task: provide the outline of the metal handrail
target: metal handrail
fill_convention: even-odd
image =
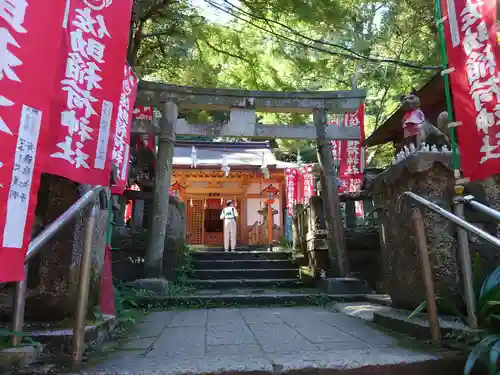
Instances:
[[[407,196],[412,199],[421,204],[425,207],[444,217],[453,222],[462,228],[474,234],[493,245],[500,248],[500,239],[473,225],[469,223],[463,219],[455,215],[422,197],[414,193],[408,191],[401,194],[400,198],[403,196]]]
[[[81,197],[67,210],[30,242],[25,259],[25,279],[16,283],[12,329],[14,333],[12,340],[13,345],[19,345],[23,339],[19,334],[23,329],[24,322],[25,302],[27,289],[28,267],[29,261],[40,252],[44,245],[48,243],[55,235],[86,208],[90,205],[93,205],[86,219],[83,249],[81,257],[77,301],[72,343],[73,347],[73,357],[75,362],[80,362],[83,356],[85,325],[86,312],[88,300],[93,232],[98,211],[97,206],[98,202],[97,198],[106,188],[102,186],[96,186]]]
[[[477,328],[478,323],[476,309],[476,298],[473,283],[473,278],[467,231],[475,235],[500,249],[500,239],[473,225],[465,220],[464,209],[464,204],[468,204],[472,207],[495,218],[500,220],[500,213],[474,200],[472,196],[463,197],[460,193],[464,191],[459,185],[455,189],[456,195],[453,200],[453,206],[454,214],[412,192],[407,191],[399,196],[397,204],[397,211],[399,211],[401,200],[405,195],[426,208],[451,221],[457,225],[458,253],[461,267],[464,286],[465,300],[469,326],[473,329]],[[439,323],[435,306],[435,293],[431,272],[424,272],[430,270],[430,262],[425,237],[425,229],[423,225],[423,217],[418,208],[412,209],[412,215],[416,229],[418,247],[421,254],[421,259],[427,298],[428,306],[433,307],[432,312],[429,308],[428,318],[431,329],[432,336],[435,341],[439,341],[440,337],[439,328]]]
[[[69,209],[62,214],[31,241],[25,258],[25,264],[29,262],[34,256],[38,254],[45,244],[51,240],[59,231],[63,227],[73,219],[92,202],[96,201],[101,191],[105,191],[105,188],[101,186],[96,186],[77,200]]]
[[[475,209],[499,221],[500,221],[500,212],[497,211],[489,207],[474,200],[474,196],[470,195],[468,195],[461,198],[463,202]]]

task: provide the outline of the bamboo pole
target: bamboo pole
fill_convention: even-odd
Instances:
[[[442,15],[440,0],[435,0],[435,7],[436,23],[438,28],[440,44],[440,50],[442,67],[443,71],[448,69],[448,60]],[[455,179],[460,179],[460,162],[457,150],[456,136],[454,127],[450,127],[450,134],[452,150],[452,157]],[[453,106],[451,98],[451,86],[448,74],[444,74],[442,73],[444,81],[445,95],[448,117],[448,121],[453,122],[454,121]]]

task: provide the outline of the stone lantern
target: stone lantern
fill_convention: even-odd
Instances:
[[[278,212],[278,210],[272,208],[272,204],[274,204],[276,198],[279,193],[279,190],[271,184],[264,189],[261,193],[262,198],[263,196],[265,206],[267,207],[267,231],[269,245],[269,249],[272,250],[273,236],[273,230],[274,222],[273,218]],[[263,210],[259,210],[259,214],[264,215],[266,214]]]

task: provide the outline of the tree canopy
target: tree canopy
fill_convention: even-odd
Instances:
[[[398,106],[400,96],[423,84],[436,73],[439,62],[437,31],[435,27],[433,2],[428,0],[230,0],[200,0],[204,9],[186,0],[134,0],[128,59],[141,77],[182,85],[268,90],[346,90],[354,85],[367,89],[365,125],[367,136],[383,123]],[[280,158],[294,159],[298,148],[305,160],[312,160],[316,157],[309,142],[276,140]],[[261,114],[262,122],[301,123],[307,120],[303,115],[287,114]],[[385,165],[391,158],[389,146],[369,150],[367,159],[377,166]],[[199,111],[183,114],[199,121],[223,121],[228,114]],[[208,10],[222,16],[220,20],[209,19],[206,15]]]

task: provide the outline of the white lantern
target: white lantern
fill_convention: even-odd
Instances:
[[[226,154],[224,155],[222,159],[221,168],[222,171],[224,171],[226,177],[230,176],[229,175],[230,169]]]

